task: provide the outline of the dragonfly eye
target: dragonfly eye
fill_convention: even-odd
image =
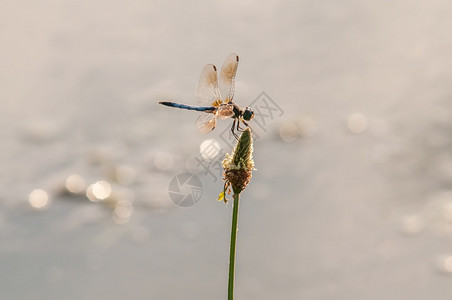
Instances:
[[[250,120],[254,117],[254,113],[252,109],[250,107],[246,107],[243,113],[243,118],[245,121],[249,121]]]

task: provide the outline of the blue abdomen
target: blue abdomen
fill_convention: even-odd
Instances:
[[[183,109],[199,111],[205,112],[210,111],[212,111],[216,109],[215,107],[204,107],[192,106],[170,102],[163,101],[158,103],[166,106],[178,108]]]

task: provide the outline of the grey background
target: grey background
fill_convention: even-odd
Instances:
[[[242,198],[239,225],[236,284],[236,299],[449,299],[452,295],[452,216],[451,95],[452,5],[450,1],[229,1],[225,2],[100,1],[1,1],[0,6],[0,267],[0,298],[5,299],[226,299],[226,290],[231,206],[216,201],[222,182],[200,174],[204,187],[203,198],[192,208],[180,208],[172,204],[167,193],[168,184],[174,175],[192,169],[194,157],[199,157],[199,145],[207,138],[217,139],[230,122],[222,122],[210,136],[202,136],[195,128],[196,113],[158,106],[157,102],[163,99],[196,104],[195,89],[201,68],[207,63],[221,64],[228,53],[237,52],[240,56],[235,102],[247,106],[263,91],[282,107],[284,115],[268,123],[267,131],[255,144],[256,171]],[[111,182],[116,201],[92,203],[84,197],[65,194],[64,181],[70,174],[79,174],[89,184],[101,179]],[[114,223],[111,204],[120,199],[133,203],[133,214],[124,225]],[[28,202],[29,193],[38,187],[49,193],[49,204],[42,210],[33,209]],[[124,164],[135,171],[134,181],[122,185],[111,179],[112,170]],[[353,113],[361,113],[367,122],[366,130],[356,135],[347,128],[347,121]],[[281,139],[280,128],[292,128],[291,143]]]

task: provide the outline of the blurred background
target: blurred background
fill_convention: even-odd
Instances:
[[[231,124],[223,120],[209,136],[199,134],[194,123],[198,114],[157,105],[161,99],[196,105],[195,90],[202,66],[210,62],[220,67],[228,53],[236,52],[240,55],[235,100],[241,106],[253,104],[259,115],[250,123],[257,134],[254,156],[257,169],[241,200],[237,254],[236,297],[240,299],[451,299],[452,293],[452,140],[451,135],[452,5],[450,1],[253,1],[249,0],[220,2],[118,1],[4,1],[0,2],[0,175],[0,299],[226,299],[231,205],[216,201],[223,185],[220,171],[202,149],[213,144],[220,160],[231,149],[223,135]],[[195,173],[202,183],[202,196],[196,204],[185,208],[174,204],[168,192],[172,178],[184,172]]]

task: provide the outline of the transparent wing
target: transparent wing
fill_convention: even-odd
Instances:
[[[196,126],[197,124],[198,129],[202,134],[206,134],[210,132],[215,128],[216,124],[216,115],[213,113],[204,113],[200,115],[196,121]]]
[[[210,64],[204,66],[201,72],[199,83],[197,89],[197,95],[202,105],[211,106],[217,106],[221,103],[221,99],[220,94],[218,87],[218,81],[217,70],[215,66]]]
[[[218,118],[223,120],[229,118],[233,117],[235,115],[233,110],[234,108],[235,107],[231,104],[223,104],[218,107],[216,114]]]
[[[227,56],[224,62],[221,69],[219,79],[219,86],[221,98],[224,103],[228,103],[233,99],[235,88],[235,80],[236,72],[238,67],[239,59],[238,55],[236,53],[232,53]]]

